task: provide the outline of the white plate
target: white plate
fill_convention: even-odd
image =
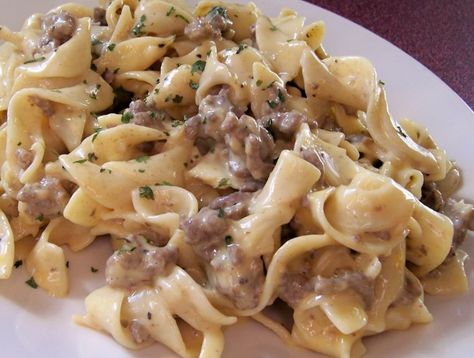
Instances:
[[[282,7],[290,7],[307,16],[308,21],[323,19],[327,26],[326,49],[333,55],[361,55],[370,59],[377,69],[380,77],[386,84],[389,102],[393,115],[411,118],[426,125],[440,146],[448,151],[449,157],[456,160],[463,171],[465,184],[459,195],[474,201],[474,138],[474,115],[461,99],[445,84],[425,67],[391,44],[354,23],[318,7],[298,1],[271,0],[254,0],[265,14],[276,15]],[[73,314],[84,312],[83,298],[93,289],[102,285],[104,281],[104,262],[111,251],[106,242],[97,242],[91,247],[78,254],[66,253],[70,261],[71,285],[70,295],[64,299],[52,299],[40,290],[34,290],[23,283],[27,277],[25,268],[16,269],[11,280],[0,282],[0,356],[7,358],[14,357],[113,357],[175,357],[172,353],[158,344],[137,353],[121,347],[108,336],[75,325],[70,319]],[[437,298],[427,298],[428,306],[434,317],[434,324],[413,327],[407,331],[386,333],[365,340],[368,350],[368,357],[469,357],[474,355],[474,291],[470,290],[468,294],[455,299]],[[254,322],[248,321],[226,330],[225,357],[318,357],[314,353],[286,347],[272,334]],[[34,12],[45,11],[65,1],[55,0],[23,0],[11,1],[1,0],[0,24],[18,29],[27,16]],[[474,263],[471,259],[467,264],[470,286],[474,287]],[[474,253],[474,242],[472,235],[465,246],[468,252]],[[98,273],[91,273],[90,266],[100,268]],[[93,5],[93,0],[78,0],[83,3]]]

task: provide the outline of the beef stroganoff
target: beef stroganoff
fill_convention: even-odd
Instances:
[[[30,274],[26,282],[58,298],[68,294],[69,276],[63,245],[79,252],[97,240],[109,240],[114,250],[106,264],[104,286],[85,297],[85,314],[73,317],[76,323],[108,333],[126,348],[140,349],[158,341],[182,357],[220,357],[224,348],[223,330],[242,317],[252,317],[286,342],[335,357],[357,357],[364,354],[363,337],[433,320],[424,302],[424,295],[462,294],[468,287],[463,265],[467,255],[460,247],[468,231],[474,229],[473,206],[453,197],[461,182],[460,170],[422,126],[408,119],[397,120],[390,115],[384,85],[369,60],[359,57],[333,57],[323,48],[324,22],[305,24],[305,18],[286,8],[275,18],[266,17],[253,3],[242,5],[205,0],[193,8],[179,0],[102,0],[95,9],[71,3],[29,18],[19,33],[0,27],[0,119],[1,170],[0,223],[0,278],[7,279],[21,258]],[[266,309],[285,306],[291,322],[281,323]]]

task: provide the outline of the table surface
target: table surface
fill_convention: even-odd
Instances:
[[[474,101],[474,0],[424,0],[420,1],[412,0],[306,0],[340,15],[368,29],[394,44],[419,61],[437,75],[446,83],[473,109]]]

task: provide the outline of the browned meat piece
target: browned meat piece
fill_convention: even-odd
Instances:
[[[200,210],[196,215],[182,222],[180,226],[186,234],[185,241],[192,246],[197,255],[209,261],[214,257],[218,248],[224,245],[225,241],[225,233],[230,225],[218,210],[214,210],[207,207]]]
[[[246,193],[239,191],[228,195],[219,197],[213,200],[209,205],[209,209],[220,210],[221,216],[234,220],[238,220],[248,215],[248,209],[249,201],[252,196],[250,193]]]
[[[265,116],[258,120],[259,124],[260,124],[266,128],[271,128],[272,133],[275,133],[277,137],[281,135],[286,138],[293,136],[297,132],[299,128],[302,123],[310,123],[309,119],[303,114],[294,110],[289,112],[276,112]],[[311,124],[313,127],[314,125],[312,122]]]
[[[420,284],[414,280],[409,277],[405,276],[404,287],[400,295],[391,305],[392,306],[407,305],[413,303],[422,294],[423,290]]]
[[[177,248],[171,246],[159,247],[150,245],[144,237],[133,235],[127,238],[126,242],[121,249],[116,251],[108,260],[106,266],[106,279],[108,284],[113,287],[119,287],[129,289],[142,283],[151,281],[153,277],[164,274],[169,265],[176,263],[178,256]]]
[[[38,52],[46,53],[57,49],[61,45],[71,39],[77,27],[77,21],[75,17],[64,11],[60,11],[59,13],[49,13],[42,18],[41,23],[42,36],[39,43]]]
[[[454,199],[450,198],[447,199],[441,212],[445,215],[449,217],[453,223],[454,232],[453,237],[452,247],[451,251],[454,252],[464,241],[468,230],[474,230],[474,210],[472,205],[464,203],[464,201],[458,201]]]
[[[39,183],[27,184],[18,192],[17,199],[18,200],[26,204],[26,213],[37,220],[41,221],[45,218],[53,218],[61,214],[69,199],[69,195],[60,183],[59,179],[52,177],[44,177]]]
[[[149,127],[157,129],[163,129],[162,119],[167,114],[161,110],[157,109],[152,106],[148,105],[142,100],[136,100],[131,102],[128,110],[125,111],[124,116],[128,122],[138,125],[143,126]]]
[[[206,16],[194,19],[191,23],[186,26],[184,31],[186,36],[193,41],[202,41],[208,39],[220,39],[225,31],[229,30],[233,23],[229,18],[226,9],[219,6],[214,6]]]
[[[284,301],[291,307],[295,307],[307,294],[312,292],[312,289],[309,283],[309,279],[302,274],[293,273],[295,274],[287,274],[283,275],[279,288],[279,297]]]
[[[360,272],[348,271],[343,271],[330,278],[326,278],[319,275],[312,279],[311,282],[313,289],[317,294],[326,295],[337,293],[345,290],[351,288],[361,296],[367,306],[369,308],[374,296],[374,281]]]
[[[211,262],[212,271],[211,278],[211,283],[216,289],[220,293],[228,297],[237,309],[250,309],[257,306],[262,292],[265,279],[262,260],[259,258],[245,258],[236,244],[232,244],[226,248],[222,249]]]
[[[93,20],[96,24],[97,23],[102,26],[107,26],[106,17],[106,10],[102,8],[98,7],[95,7],[93,13]]]
[[[29,96],[29,101],[34,105],[38,106],[41,110],[42,111],[44,116],[50,118],[55,112],[53,105],[50,101],[36,96]]]
[[[17,161],[20,167],[25,170],[26,169],[31,165],[34,159],[34,154],[31,150],[27,150],[22,148],[18,148],[15,153]]]
[[[420,201],[425,205],[438,212],[442,209],[444,205],[444,201],[443,197],[441,193],[437,188],[436,183],[432,182],[428,182],[423,184],[422,189],[422,195]]]
[[[203,99],[199,105],[199,114],[188,119],[185,124],[185,133],[188,138],[194,140],[197,138],[211,138],[215,141],[222,141],[224,134],[220,128],[228,112],[236,112],[241,115],[241,111],[234,107],[229,98],[230,93],[228,88],[221,88],[217,94],[209,94]]]
[[[150,335],[142,324],[141,324],[136,320],[132,320],[129,326],[129,329],[132,337],[135,342],[135,343],[140,344],[145,342],[149,340],[151,337]]]

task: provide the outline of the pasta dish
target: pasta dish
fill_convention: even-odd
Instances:
[[[106,264],[104,285],[85,297],[85,313],[74,316],[75,323],[107,333],[126,348],[138,349],[160,342],[181,357],[220,357],[224,349],[223,330],[245,316],[257,321],[287,343],[335,357],[360,357],[366,352],[361,338],[433,320],[424,302],[424,295],[462,294],[468,290],[464,264],[467,255],[460,247],[468,231],[474,229],[473,206],[453,197],[461,182],[460,170],[422,126],[407,118],[394,119],[389,112],[384,84],[367,58],[333,57],[322,46],[326,25],[321,21],[305,24],[305,18],[290,9],[282,9],[276,18],[266,16],[252,3],[243,5],[204,0],[191,9],[183,0],[102,0],[96,9],[69,2],[44,14],[32,15],[18,33],[0,26],[0,231],[0,279],[8,279],[14,269],[24,264],[27,270],[26,284],[59,298],[69,294],[68,261],[63,246],[79,252],[97,240],[109,241],[113,250]]]

